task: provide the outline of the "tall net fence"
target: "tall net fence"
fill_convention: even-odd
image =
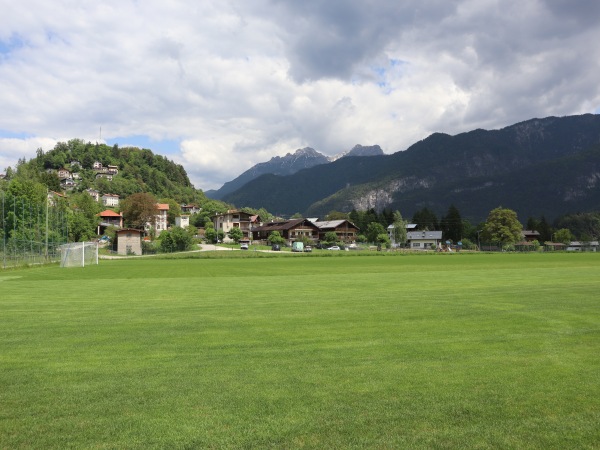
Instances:
[[[22,196],[14,196],[10,192],[0,191],[0,267],[6,268],[24,265],[40,264],[59,261],[60,257],[59,246],[67,242],[68,236],[68,223],[66,209],[60,206],[43,201],[36,202]]]

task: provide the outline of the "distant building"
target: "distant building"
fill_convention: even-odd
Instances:
[[[157,210],[157,214],[155,215],[154,222],[154,228],[151,223],[146,223],[145,229],[149,231],[153,229],[156,233],[157,236],[163,231],[168,229],[168,223],[167,216],[169,209],[169,204],[157,204],[156,206]]]
[[[190,216],[188,215],[182,215],[180,216],[175,218],[175,225],[182,228],[185,228],[189,227],[190,223]]]
[[[253,238],[259,240],[266,240],[273,231],[277,231],[285,239],[291,242],[298,240],[307,239],[315,242],[319,237],[320,230],[315,224],[307,219],[299,218],[301,219],[294,219],[270,222],[253,228],[252,233]]]
[[[86,191],[94,200],[98,202],[100,199],[100,194],[97,190],[89,188],[90,189],[86,189]]]
[[[58,199],[63,198],[66,196],[62,194],[54,191],[48,191],[47,196],[48,204],[51,206],[56,206]]]
[[[142,255],[142,235],[143,231],[141,230],[129,228],[125,228],[123,229],[117,230],[116,234],[117,236],[117,253],[121,255]]]
[[[111,210],[106,210],[96,215],[100,217],[100,222],[98,226],[97,234],[102,235],[108,226],[112,226],[120,228],[124,227],[123,226],[123,219],[122,215]]]
[[[115,207],[119,205],[119,195],[113,194],[103,194],[101,198],[103,205],[107,206],[108,207]]]
[[[212,219],[215,230],[224,232],[227,240],[227,235],[231,229],[236,228],[241,229],[244,238],[252,238],[252,233],[254,228],[260,225],[260,216],[254,215],[238,210],[228,210],[227,212],[214,215]]]
[[[194,214],[200,212],[201,208],[194,204],[189,205],[185,204],[181,204],[180,207],[183,214],[190,214],[188,215]]]
[[[438,244],[442,239],[442,231],[408,231],[407,234],[407,240],[410,248],[414,250],[428,250],[432,248],[436,248]]]
[[[319,240],[325,240],[325,234],[329,232],[335,232],[338,241],[345,242],[351,242],[355,241],[359,231],[359,228],[351,222],[347,220],[334,220],[332,221],[319,221],[311,222],[319,228]]]
[[[62,168],[57,171],[57,176],[62,179],[69,178],[71,177],[71,173],[68,169]]]

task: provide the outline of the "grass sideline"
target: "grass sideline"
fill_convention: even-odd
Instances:
[[[493,254],[309,258],[131,259],[104,261],[94,267],[64,269],[54,266],[0,272],[0,448],[590,448],[597,448],[600,441],[600,304],[600,255],[599,254]]]

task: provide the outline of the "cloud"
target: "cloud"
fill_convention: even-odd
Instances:
[[[183,0],[169,2],[117,0],[79,2],[30,0],[7,5],[0,19],[0,131],[0,164],[13,165],[19,157],[33,157],[38,146],[48,151],[60,137],[98,140],[101,126],[103,140],[145,146],[157,143],[156,153],[168,148],[167,156],[184,165],[194,184],[201,189],[216,188],[257,163],[308,145],[330,156],[358,145],[380,144],[387,153],[402,150],[433,132],[457,133],[479,127],[496,129],[528,118],[598,111],[600,91],[595,75],[600,67],[599,27],[600,7],[593,2],[574,3],[563,0],[530,1],[463,0],[456,2],[429,0],[351,2],[347,0],[288,2],[277,0],[191,2]]]

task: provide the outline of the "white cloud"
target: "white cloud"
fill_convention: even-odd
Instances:
[[[357,144],[379,144],[387,153],[402,150],[434,131],[455,133],[479,127],[498,128],[527,118],[593,112],[600,106],[600,87],[595,79],[600,65],[599,29],[600,9],[593,1],[580,5],[564,0],[528,1],[463,0],[458,2],[432,0],[351,2],[347,0],[284,2],[276,0],[180,1],[167,2],[134,0],[93,2],[27,0],[6,5],[0,18],[0,134],[11,138],[0,141],[0,164],[13,165],[19,157],[33,157],[38,146],[49,150],[56,140],[49,136],[95,140],[101,126],[103,139],[143,135],[154,141],[180,141],[180,153],[168,155],[184,165],[197,188],[215,188],[257,163],[308,145],[331,156]],[[18,140],[15,135],[36,136]]]

